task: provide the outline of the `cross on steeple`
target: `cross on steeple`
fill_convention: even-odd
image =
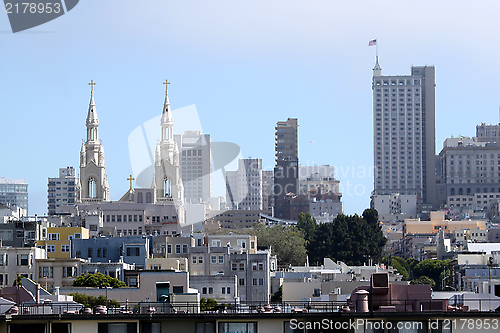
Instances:
[[[93,92],[93,87],[96,83],[95,84],[93,80],[90,80],[92,81],[88,84],[91,86],[91,92]]]
[[[132,181],[136,179],[132,177],[132,176],[131,174],[129,178],[126,179],[130,181],[130,190],[132,190],[133,184],[132,186]]]
[[[166,94],[168,94],[168,84],[170,84],[170,81],[169,83],[167,79],[165,82],[162,83],[166,85]]]

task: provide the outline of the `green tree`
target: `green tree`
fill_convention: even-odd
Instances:
[[[308,249],[308,254],[312,263],[321,263],[325,257],[346,262],[349,265],[361,265],[371,259],[375,262],[381,261],[383,247],[387,241],[382,232],[381,227],[378,221],[378,213],[374,210],[368,209],[363,212],[363,217],[356,214],[351,216],[339,214],[332,223],[325,223],[318,226],[315,230],[313,240],[309,242]]]
[[[445,276],[449,276],[449,272],[450,260],[445,260],[427,259],[422,261],[415,265],[413,272],[414,279],[418,279],[423,276],[429,277],[431,279],[435,282],[435,286],[439,286],[439,290],[443,289],[442,281]]]
[[[88,274],[79,276],[73,283],[73,287],[90,287],[101,288],[105,287],[118,288],[122,288],[127,287],[125,283],[116,278],[113,278],[107,275],[100,273],[95,274]]]
[[[217,306],[218,304],[216,300],[209,298],[201,298],[200,301],[200,309],[203,310],[210,310]]]
[[[100,295],[97,297],[90,295],[83,294],[79,293],[71,293],[68,295],[73,296],[74,301],[81,304],[85,307],[92,308],[98,305],[105,305],[106,307],[106,297],[102,295]],[[107,304],[110,307],[120,307],[120,303],[115,300],[112,300],[108,299]]]
[[[11,286],[15,287],[22,286],[22,282],[23,276],[19,275],[17,275],[13,282],[13,285]]]
[[[271,247],[272,254],[277,256],[278,264],[283,265],[303,265],[306,260],[306,250],[304,236],[302,232],[296,228],[283,226],[279,225],[271,227],[267,227],[262,224],[254,224],[252,232],[257,238],[258,247]]]
[[[436,284],[434,280],[426,276],[421,276],[417,279],[412,279],[410,283],[411,284],[425,284],[429,285],[433,290]]]
[[[281,285],[276,292],[272,295],[270,300],[272,304],[273,303],[280,303],[282,302],[283,290],[282,285]]]

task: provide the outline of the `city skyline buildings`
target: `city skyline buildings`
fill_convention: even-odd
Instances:
[[[7,19],[0,21],[5,51],[0,55],[7,79],[1,82],[2,114],[6,126],[1,134],[4,156],[0,175],[10,178],[25,178],[29,184],[30,214],[46,211],[47,177],[56,176],[59,166],[78,166],[78,154],[74,155],[74,147],[81,145],[82,135],[76,133],[84,120],[76,116],[88,103],[88,83],[91,78],[97,81],[100,125],[107,130],[100,132],[106,154],[106,171],[110,185],[110,199],[117,200],[129,187],[130,164],[126,159],[128,155],[127,139],[132,130],[157,115],[165,77],[172,81],[173,109],[195,104],[205,133],[210,133],[214,141],[234,142],[242,148],[242,157],[260,157],[265,167],[274,167],[273,129],[277,120],[298,117],[301,125],[299,144],[302,164],[335,164],[337,176],[343,187],[343,199],[346,213],[359,213],[368,206],[370,193],[373,188],[373,176],[358,176],[358,169],[373,167],[371,78],[375,51],[367,42],[377,37],[384,73],[406,74],[411,64],[437,66],[438,98],[436,102],[436,143],[439,147],[450,134],[473,136],[470,125],[498,123],[497,77],[500,69],[493,65],[500,43],[496,43],[499,24],[495,16],[499,5],[494,3],[466,6],[446,1],[437,5],[426,2],[417,7],[401,2],[370,3],[290,2],[285,6],[275,3],[202,3],[190,6],[152,0],[149,6],[142,6],[139,12],[125,1],[117,13],[116,6],[103,2],[83,2],[69,14],[23,33],[11,34]],[[425,20],[425,24],[408,26],[407,16],[398,14],[409,12]],[[88,21],[97,11],[99,15],[89,27]],[[458,70],[465,65],[473,65],[475,70]],[[41,142],[50,143],[50,149],[45,149]],[[296,25],[298,16],[305,25]]]

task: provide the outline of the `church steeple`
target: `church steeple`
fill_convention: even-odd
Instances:
[[[109,201],[109,187],[105,173],[105,165],[104,152],[102,144],[99,140],[98,132],[99,120],[97,115],[93,89],[95,84],[93,80],[89,84],[91,87],[91,96],[86,120],[87,138],[83,144],[80,154],[80,175],[81,193],[80,198],[82,202],[88,202]]]
[[[156,191],[156,197],[159,202],[172,202],[182,205],[184,196],[180,168],[178,148],[173,139],[173,119],[168,96],[168,85],[171,82],[165,81],[164,84],[166,85],[165,98],[161,120],[161,139],[157,145],[155,155],[155,168],[154,187]]]
[[[167,79],[163,84],[167,85],[166,86],[166,92],[163,110],[162,114],[161,123],[162,132],[161,141],[168,141],[173,142],[173,121],[168,95],[168,84],[170,84]]]
[[[97,83],[94,83],[92,79],[90,84],[89,82],[89,85],[91,85],[91,97],[89,105],[88,113],[86,121],[87,131],[87,141],[98,141],[98,134],[99,120],[97,115],[96,106],[94,100],[94,95],[93,86]]]

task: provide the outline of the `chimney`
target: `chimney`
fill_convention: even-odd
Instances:
[[[35,298],[36,304],[39,304],[40,302],[40,284],[36,283],[35,286]]]

